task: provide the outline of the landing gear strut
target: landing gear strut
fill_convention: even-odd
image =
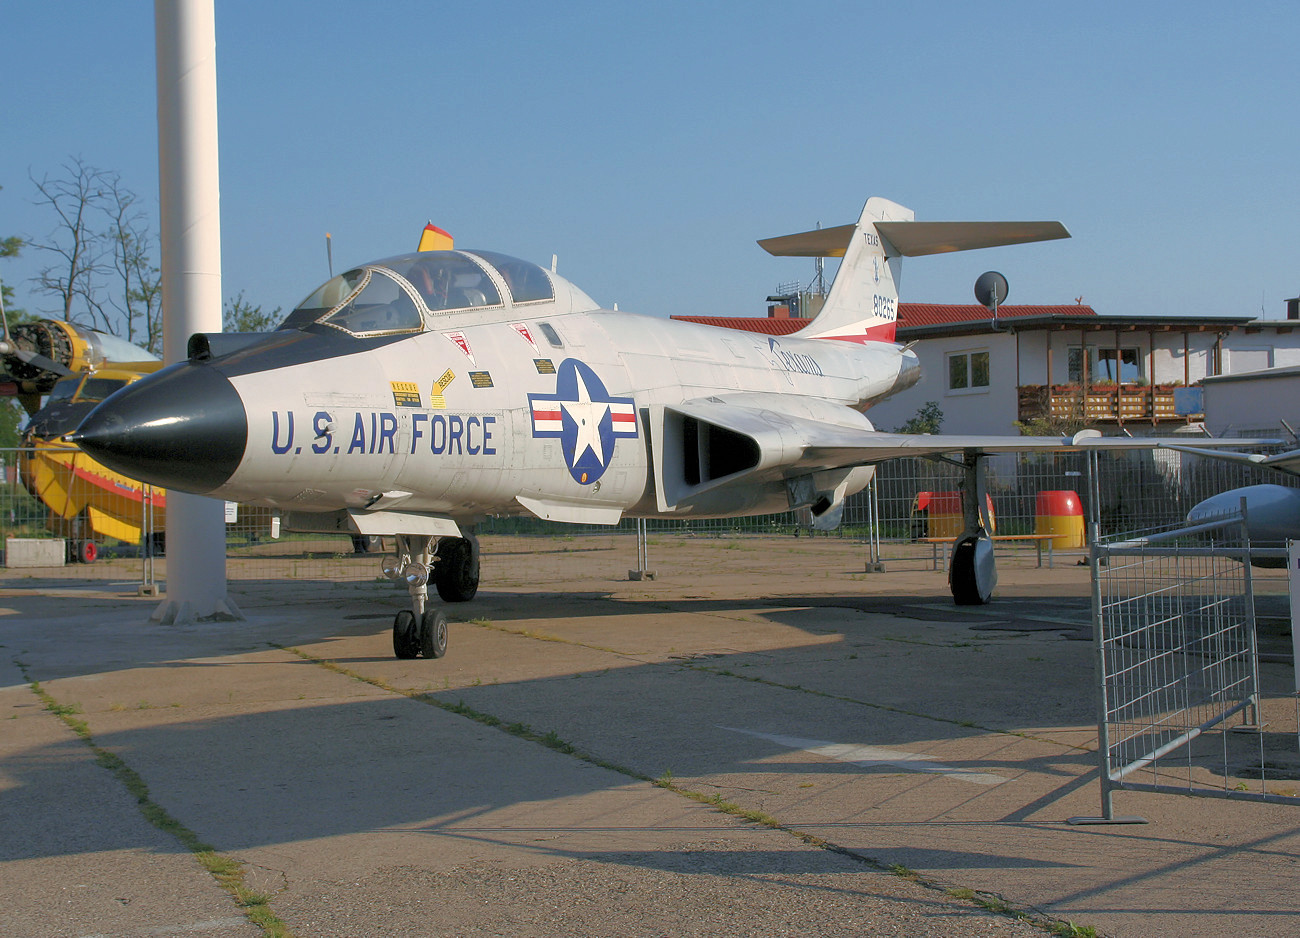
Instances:
[[[997,582],[996,568],[991,540],[985,526],[987,510],[983,468],[984,454],[968,449],[963,454],[965,478],[961,486],[964,524],[963,532],[954,545],[949,570],[950,590],[957,605],[981,605],[989,602]]]
[[[476,594],[479,581],[479,550],[476,538],[471,533],[463,538],[437,538],[426,535],[400,535],[396,536],[397,554],[383,559],[383,573],[396,582],[405,583],[411,599],[411,609],[398,611],[393,622],[392,633],[394,655],[400,659],[412,659],[422,655],[426,658],[439,658],[446,654],[448,637],[447,620],[443,611],[428,606],[428,582],[432,579],[441,598],[448,602],[467,602]]]

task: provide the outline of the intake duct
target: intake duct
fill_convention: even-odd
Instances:
[[[832,495],[839,486],[871,426],[864,416],[844,406],[819,399],[766,393],[741,393],[649,407],[650,443],[658,510],[708,515],[782,510],[815,505],[819,514],[828,513],[843,494]],[[790,480],[807,476],[811,489],[799,484],[797,493],[788,487]],[[831,469],[834,479],[824,474]]]
[[[687,486],[698,486],[731,476],[754,468],[759,464],[761,453],[758,443],[750,437],[718,425],[712,424],[691,416],[673,412],[665,427],[666,432],[676,431],[680,437],[682,477]],[[673,421],[680,423],[677,428],[670,427]]]

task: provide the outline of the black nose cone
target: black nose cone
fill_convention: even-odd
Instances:
[[[211,493],[229,479],[242,460],[247,442],[247,419],[242,400],[228,378],[209,365],[183,362],[158,372],[112,394],[96,407],[68,438],[108,468],[146,483],[197,494]]]

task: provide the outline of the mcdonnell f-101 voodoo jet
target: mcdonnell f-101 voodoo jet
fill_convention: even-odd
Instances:
[[[316,288],[272,334],[195,334],[182,361],[111,395],[69,437],[104,464],[154,485],[280,509],[286,529],[395,536],[399,551],[383,563],[386,575],[408,586],[412,608],[396,614],[392,638],[397,657],[440,657],[446,649],[446,617],[426,600],[430,580],[445,602],[469,601],[479,586],[479,555],[472,525],[486,514],[524,514],[561,522],[613,524],[625,517],[723,517],[808,508],[821,526],[837,523],[845,497],[866,487],[877,463],[908,454],[955,459],[966,467],[965,530],[954,548],[949,582],[958,604],[987,603],[996,582],[992,550],[980,513],[980,458],[993,452],[1132,444],[1102,439],[905,435],[876,432],[864,412],[874,403],[917,382],[916,354],[894,342],[900,257],[1070,237],[1059,222],[918,222],[909,208],[871,197],[857,223],[760,241],[771,254],[843,258],[823,308],[801,331],[780,338],[606,309],[552,270],[489,250],[432,250],[359,265]]]

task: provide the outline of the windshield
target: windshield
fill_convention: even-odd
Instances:
[[[364,269],[358,268],[332,278],[314,291],[297,306],[286,319],[282,327],[317,321],[326,313],[338,306],[366,280],[368,275]]]
[[[103,359],[116,362],[132,362],[157,360],[157,356],[142,348],[116,336],[95,332],[91,338],[91,343],[97,347]]]
[[[75,393],[82,379],[81,375],[60,379],[55,383],[48,396],[46,404],[71,399]]]
[[[488,264],[496,269],[509,288],[515,304],[554,300],[555,289],[549,274],[538,265],[493,252],[426,251],[385,259],[331,278],[302,301],[281,324],[279,329],[300,329],[311,323],[325,323],[356,334],[384,334],[417,331],[423,327],[423,314],[503,306],[501,291],[489,272]]]
[[[117,390],[125,386],[128,382],[120,379],[88,377],[84,383],[77,397],[77,401],[89,401],[98,402],[103,400]]]
[[[404,284],[383,269],[372,269],[363,285],[340,307],[320,321],[356,334],[394,333],[420,330],[423,325],[422,315]],[[328,282],[322,290],[330,287]]]

